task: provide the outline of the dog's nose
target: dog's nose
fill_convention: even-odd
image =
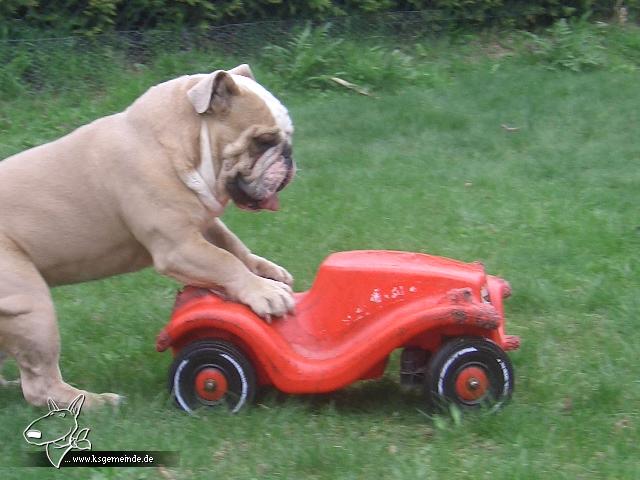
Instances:
[[[27,439],[28,438],[40,439],[42,436],[42,432],[38,430],[33,429],[26,432]]]

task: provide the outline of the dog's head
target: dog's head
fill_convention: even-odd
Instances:
[[[220,70],[204,76],[188,90],[188,97],[195,110],[201,117],[207,130],[201,129],[201,157],[199,169],[206,183],[210,178],[215,182],[214,194],[217,200],[224,204],[230,199],[241,208],[249,210],[271,209],[276,211],[279,206],[278,194],[292,179],[295,173],[295,164],[292,157],[292,144],[293,126],[287,110],[272,94],[255,81],[251,71],[246,64],[227,71]],[[209,159],[205,158],[208,150],[211,154]]]

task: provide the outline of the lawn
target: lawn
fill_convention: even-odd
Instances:
[[[516,374],[516,390],[511,403],[495,416],[428,417],[421,397],[400,391],[396,357],[382,381],[365,382],[328,396],[287,396],[271,391],[261,393],[254,407],[234,417],[223,414],[188,416],[174,407],[165,387],[170,355],[154,352],[155,336],[169,316],[177,284],[149,271],[54,290],[62,337],[61,371],[69,382],[94,391],[115,391],[128,397],[122,408],[81,412],[82,426],[90,426],[93,450],[165,450],[179,452],[180,464],[162,471],[144,468],[47,470],[20,466],[29,447],[21,437],[24,427],[43,412],[26,404],[17,388],[0,388],[0,476],[5,479],[52,478],[106,479],[113,478],[285,478],[626,479],[639,478],[640,406],[640,335],[637,325],[640,261],[640,94],[637,71],[608,69],[584,73],[551,71],[538,65],[490,56],[460,65],[433,65],[433,82],[382,91],[371,97],[344,92],[282,94],[296,124],[295,155],[300,169],[297,179],[283,192],[281,213],[248,214],[231,208],[224,217],[228,225],[256,252],[286,266],[296,278],[296,290],[309,288],[319,262],[331,251],[378,248],[420,251],[469,261],[482,259],[489,272],[510,280],[514,292],[506,306],[508,331],[522,337],[522,349],[511,354]],[[122,74],[121,87],[86,95],[27,96],[3,102],[0,114],[0,158],[55,137],[95,117],[123,108],[148,85],[149,76]],[[14,365],[7,366],[6,376],[16,376]]]

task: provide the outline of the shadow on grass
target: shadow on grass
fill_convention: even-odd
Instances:
[[[414,413],[419,410],[424,411],[427,407],[424,395],[418,390],[405,390],[396,382],[388,378],[384,378],[380,380],[362,381],[339,391],[323,394],[299,395],[286,394],[273,388],[265,388],[258,392],[255,404],[266,408],[272,408],[286,406],[295,406],[313,413],[321,413],[329,409],[342,414],[368,414],[373,413],[395,415],[401,412],[409,412]]]

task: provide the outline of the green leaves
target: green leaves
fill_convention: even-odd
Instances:
[[[576,22],[570,22],[562,18],[546,30],[546,35],[542,36],[531,33],[527,34],[533,45],[533,55],[543,62],[551,69],[564,69],[576,72],[595,69],[605,66],[607,62],[604,41],[604,26],[599,27],[590,24],[583,20]]]
[[[354,14],[364,15],[391,12],[421,11],[426,15],[446,21],[459,27],[485,27],[494,25],[524,27],[532,27],[544,25],[562,18],[578,18],[583,15],[592,13],[611,18],[618,3],[604,0],[591,0],[583,2],[568,2],[560,0],[553,0],[542,2],[516,2],[501,0],[484,0],[480,1],[458,0],[314,0],[303,2],[292,0],[110,0],[1,0],[0,5],[0,38],[9,38],[21,29],[51,29],[59,32],[95,34],[117,30],[144,30],[156,28],[189,28],[206,29],[214,25],[276,19],[305,19],[322,20]],[[640,6],[640,0],[625,0],[626,14],[632,17],[637,14]]]

